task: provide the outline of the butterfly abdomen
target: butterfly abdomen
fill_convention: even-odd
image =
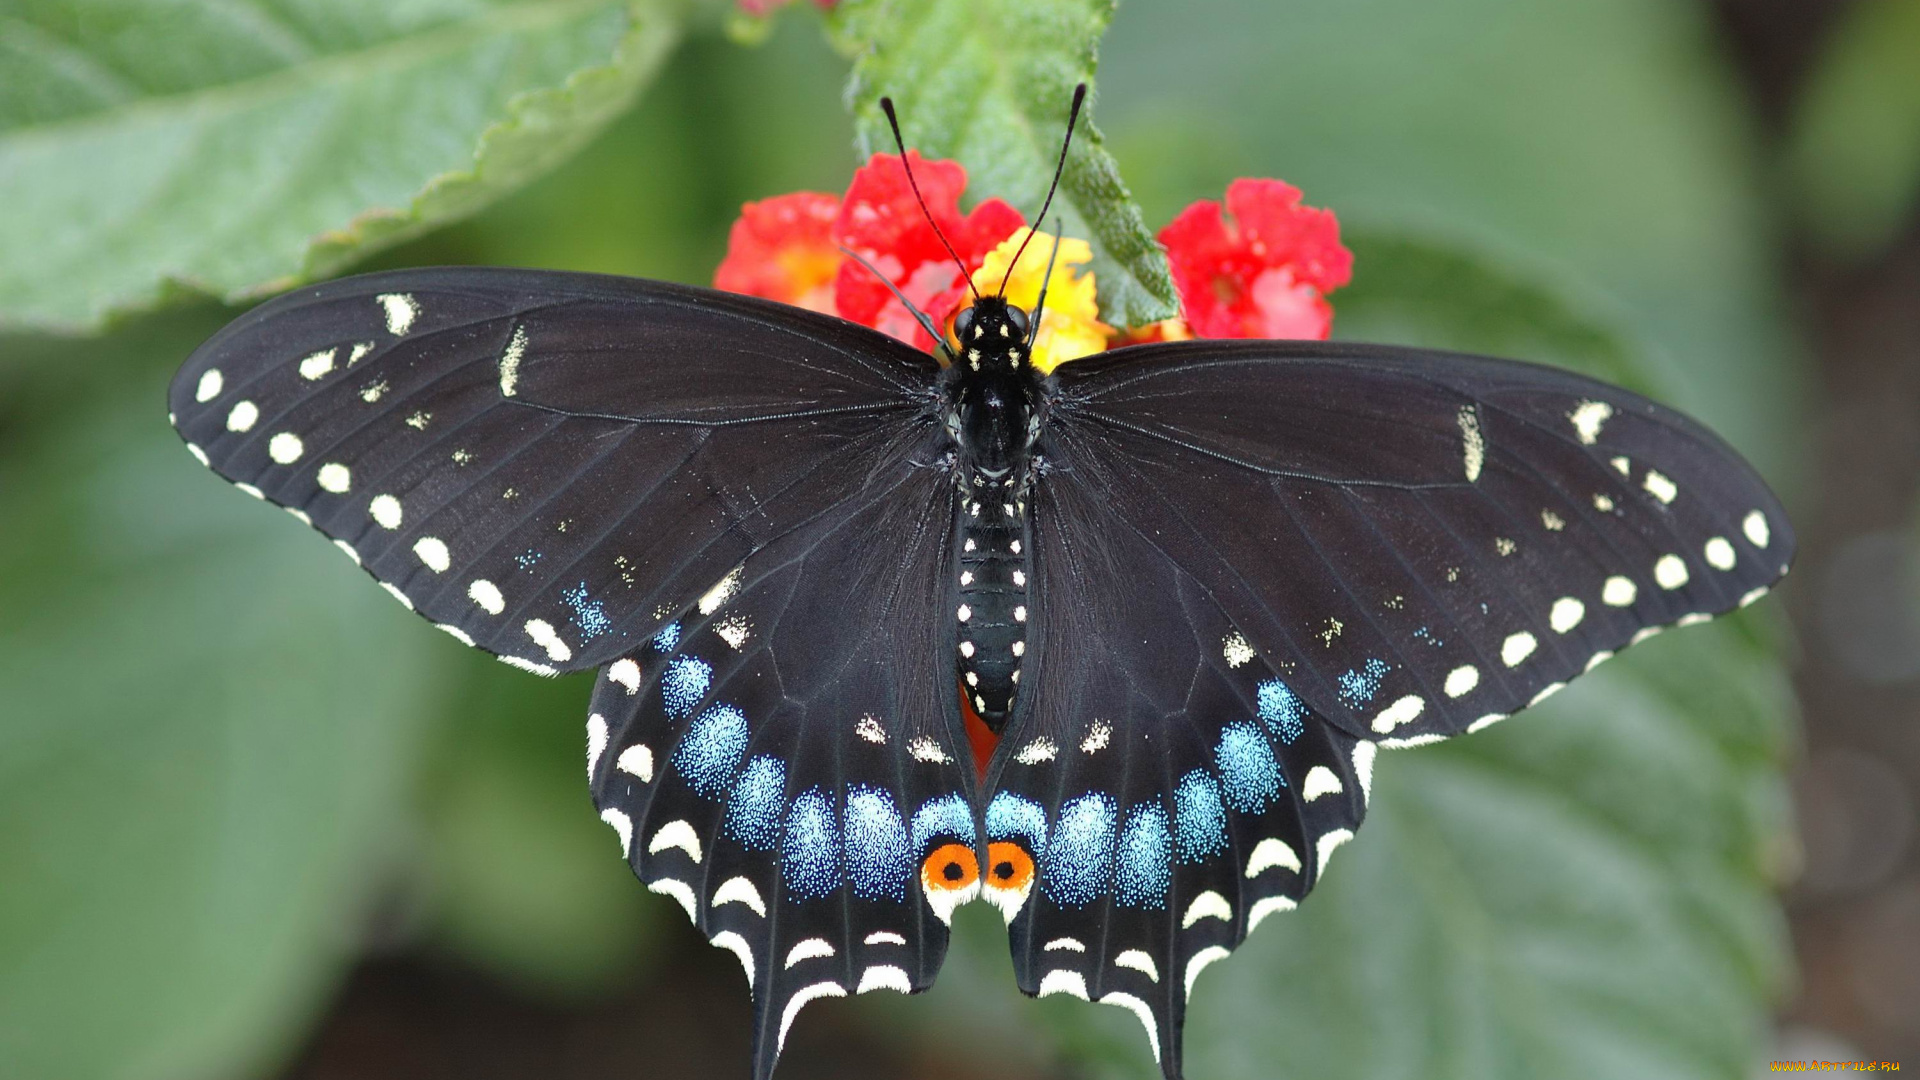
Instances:
[[[1013,492],[990,482],[972,488],[960,508],[959,536],[962,548],[958,558],[958,667],[963,688],[979,717],[998,734],[1011,709],[1026,648],[1029,567],[1022,507]]]

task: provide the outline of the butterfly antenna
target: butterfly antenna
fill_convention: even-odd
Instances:
[[[971,275],[966,265],[944,235],[932,215],[921,193],[911,168],[901,130],[891,98],[884,95],[880,100],[880,105],[888,120],[912,191],[925,217],[943,246],[956,263],[969,290],[977,301],[980,297],[971,280]]]
[[[1039,331],[1048,287],[1062,239],[1060,226],[1057,222],[1046,270],[1032,315],[1029,337],[1026,342],[1026,347],[1030,354]]]
[[[1086,84],[1082,82],[1076,86],[1072,100],[1069,117],[1054,175],[1041,209],[1035,218],[1036,222],[1043,222],[1060,182],[1078,115],[1081,110],[1087,90]],[[1011,275],[1033,234],[1031,229],[1008,266],[999,290],[1000,295],[1004,294]]]
[[[881,282],[941,347],[951,361],[958,362],[958,357],[929,316],[916,307],[883,273],[855,251],[843,245],[839,248],[843,254],[857,262]]]

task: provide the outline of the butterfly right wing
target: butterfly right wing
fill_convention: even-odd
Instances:
[[[679,612],[651,643],[603,669],[594,691],[589,722],[589,768],[595,800],[646,886],[679,902],[705,938],[739,957],[751,988],[755,1021],[754,1076],[768,1077],[799,1011],[812,1000],[886,989],[909,994],[929,987],[944,955],[950,911],[979,893],[971,760],[955,693],[952,551],[957,491],[945,469],[926,459],[874,468],[866,494],[840,518],[794,531],[755,554],[753,580],[737,590]]]
[[[197,458],[250,494],[272,501],[324,533],[399,599],[457,638],[521,667],[547,674],[602,665],[645,643],[672,611],[740,585],[749,555],[787,532],[839,512],[929,419],[938,368],[929,356],[862,326],[764,300],[639,279],[495,268],[439,268],[350,277],[287,294],[246,313],[197,350],[174,380],[168,399],[175,424]]]

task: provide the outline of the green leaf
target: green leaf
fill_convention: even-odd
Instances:
[[[140,325],[87,351],[119,353],[96,365],[61,365],[9,389],[19,413],[0,452],[0,518],[9,524],[0,560],[0,834],[0,1058],[9,1076],[107,1080],[243,1075],[288,1049],[353,954],[383,869],[404,856],[406,798],[441,660],[459,649],[384,596],[322,537],[217,479],[191,459],[157,412],[175,360],[229,313],[200,311]]]
[[[114,313],[145,308],[188,290],[234,300],[266,294],[332,272],[365,253],[481,207],[560,162],[629,103],[677,36],[666,0],[441,0],[426,4],[339,0],[322,5],[275,0],[228,4],[126,4],[103,0],[14,0],[0,12],[0,59],[10,69],[0,88],[0,273],[0,324],[63,331],[89,330]]]
[[[1888,240],[1903,224],[1920,194],[1920,0],[1870,0],[1849,6],[1816,65],[1791,123],[1788,159],[1811,231],[1836,254],[1860,258]]]
[[[1079,122],[1052,214],[1061,216],[1066,234],[1090,237],[1102,319],[1114,324],[1139,325],[1177,315],[1178,305],[1165,256],[1128,190],[1091,117],[1097,45],[1112,13],[1112,0],[976,0],[970,3],[943,3],[938,0],[851,0],[835,9],[836,40],[856,57],[847,95],[855,120],[860,157],[895,146],[878,101],[883,95],[894,98],[907,144],[930,157],[958,159],[968,170],[970,197],[1000,196],[1030,215],[1038,211],[1054,171],[1072,92],[1077,82],[1089,83],[1089,102]]]

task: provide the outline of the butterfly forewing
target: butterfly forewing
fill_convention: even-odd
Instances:
[[[402,272],[341,280],[263,304],[202,346],[177,375],[170,397],[175,423],[192,448],[223,476],[309,520],[403,601],[457,636],[535,671],[572,670],[607,663],[649,638],[669,612],[716,586],[766,542],[834,510],[868,484],[868,459],[893,453],[933,408],[927,393],[936,366],[926,355],[849,323],[757,300],[660,283],[586,275],[469,268]]]

